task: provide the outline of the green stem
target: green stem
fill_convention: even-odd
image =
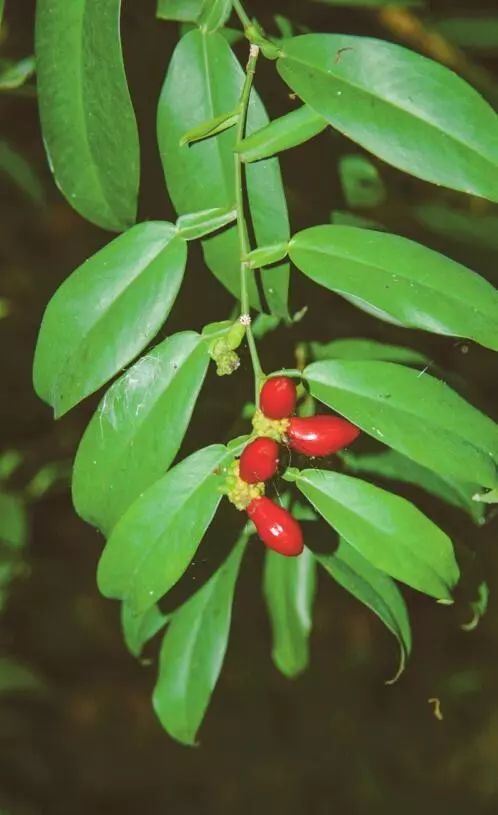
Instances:
[[[245,29],[251,25],[251,21],[249,17],[245,11],[240,0],[233,0],[233,8],[244,28]]]
[[[240,274],[240,302],[242,315],[250,315],[250,309],[248,285],[248,276],[252,273],[245,258],[250,253],[250,245],[244,209],[243,180],[243,163],[239,154],[234,152],[235,180],[235,197],[241,261]],[[239,116],[236,128],[235,142],[239,143],[244,138],[248,107],[255,69],[259,53],[259,47],[251,44],[244,83],[239,104]],[[264,376],[251,326],[249,323],[246,330],[246,334],[255,378],[256,405],[259,401],[260,380]]]

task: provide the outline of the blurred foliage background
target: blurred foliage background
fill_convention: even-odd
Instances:
[[[31,389],[31,363],[38,325],[49,297],[64,278],[110,237],[75,214],[56,190],[47,167],[39,127],[32,62],[34,0],[7,0],[1,32],[0,239],[0,812],[5,815],[105,815],[284,812],[288,815],[342,813],[438,812],[492,814],[498,811],[498,630],[496,520],[492,507],[485,525],[478,531],[460,510],[448,508],[415,488],[397,484],[398,493],[408,496],[462,545],[472,585],[485,576],[490,588],[489,610],[473,632],[460,627],[473,616],[466,591],[453,609],[404,589],[412,616],[415,649],[407,671],[395,686],[385,686],[396,664],[395,644],[374,616],[321,574],[309,671],[293,683],[278,675],[270,660],[270,632],[261,597],[261,550],[252,545],[239,581],[228,657],[196,750],[184,749],[166,738],[151,709],[153,642],[142,665],[126,652],[120,632],[118,606],[99,597],[94,572],[103,540],[73,513],[69,492],[70,461],[98,399],[91,398],[56,424]],[[360,149],[328,130],[312,142],[281,156],[294,230],[316,223],[363,217],[442,251],[497,283],[498,206],[411,179],[375,159],[354,187]],[[274,14],[282,14],[315,31],[339,31],[377,36],[405,44],[457,68],[493,104],[498,105],[498,12],[495,0],[451,0],[386,8],[374,2],[288,0],[254,0],[249,5],[269,31],[277,33]],[[385,325],[297,278],[293,279],[293,309],[309,308],[301,322],[262,341],[266,370],[292,364],[297,342],[357,336],[411,346],[425,353],[472,402],[493,416],[497,373],[491,352],[473,345]],[[123,33],[127,70],[141,132],[142,158],[141,220],[171,217],[155,140],[155,105],[177,33],[175,27],[155,20],[154,0],[124,4]],[[245,429],[237,414],[251,388],[247,359],[237,375],[221,382],[211,373],[181,455],[213,440],[222,441]],[[232,302],[195,256],[167,332],[226,317]],[[170,604],[207,578],[233,543],[240,519],[229,510],[217,519]],[[256,83],[273,116],[289,110],[288,92],[262,60]],[[312,547],[327,548],[326,527],[309,526]],[[235,46],[244,60],[245,45]]]

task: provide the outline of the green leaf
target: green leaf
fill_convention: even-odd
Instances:
[[[224,563],[205,585],[174,613],[162,644],[158,679],[153,695],[154,709],[162,725],[172,737],[184,744],[191,745],[195,743],[197,731],[202,721],[221,670],[226,651],[230,627],[234,591],[246,540],[242,539]]]
[[[35,69],[35,64],[34,57],[30,56],[15,62],[10,62],[0,67],[0,91],[10,90],[14,90],[24,85],[27,80],[33,76]]]
[[[475,494],[473,497],[473,501],[486,504],[491,504],[498,503],[498,488],[489,491],[485,493],[479,494]]]
[[[203,0],[158,0],[156,15],[160,19],[184,22],[195,22],[199,16],[203,2]]]
[[[498,429],[494,422],[460,397],[444,383],[423,372],[419,372],[391,362],[337,360],[312,363],[304,371],[312,396],[346,417],[372,436],[417,462],[444,476],[463,482],[473,481],[492,488],[497,484],[496,461],[498,457]]]
[[[390,6],[411,7],[420,7],[425,5],[424,0],[313,0],[324,5],[350,7],[376,7]]]
[[[462,48],[483,51],[498,51],[498,15],[480,15],[479,16],[451,17],[434,22],[430,25],[441,35]]]
[[[264,314],[259,314],[253,322],[252,329],[253,336],[258,340],[262,340],[265,336],[278,328],[281,322],[279,318],[272,315]]]
[[[104,247],[75,271],[58,289],[45,311],[36,348],[34,366],[34,386],[39,396],[53,406],[56,416],[61,416],[80,401],[100,387],[135,357],[153,338],[169,314],[181,284],[186,262],[186,243],[177,233],[172,223],[148,222],[137,225]]]
[[[232,208],[235,200],[234,130],[226,130],[213,138],[204,140],[189,146],[179,144],[181,136],[192,128],[237,107],[244,78],[244,72],[222,36],[194,30],[181,39],[176,48],[167,73],[160,99],[158,113],[158,139],[168,190],[176,210],[181,214],[213,207]],[[278,161],[272,158],[247,169],[248,202],[257,244],[264,245],[289,240],[288,218]],[[206,263],[218,280],[237,298],[240,294],[240,250],[236,225],[202,242]],[[269,270],[263,277],[263,286],[269,307],[276,316],[287,316],[287,300],[289,265],[285,263]],[[253,91],[248,110],[248,130],[252,131],[266,124],[269,119],[259,98]],[[250,276],[250,303],[258,309],[261,305],[254,277]]]
[[[167,470],[176,456],[190,421],[206,372],[209,360],[206,342],[196,332],[181,332],[166,339],[132,366],[106,393],[85,432],[76,456],[73,477],[73,499],[77,512],[87,521],[97,526],[107,535],[135,499]]]
[[[337,210],[332,210],[330,214],[330,222],[335,225],[340,226],[350,226],[359,227],[365,229],[373,229],[382,231],[386,231],[385,226],[379,222],[373,219],[367,218],[361,215],[347,211]]]
[[[455,210],[445,204],[431,203],[415,206],[412,211],[417,221],[434,233],[443,236],[459,243],[475,245],[479,250],[498,251],[498,218],[496,214],[477,214]]]
[[[192,128],[183,135],[180,140],[180,146],[187,145],[218,134],[234,126],[237,122],[239,118],[239,112],[236,110],[217,116]]]
[[[340,179],[347,205],[353,208],[372,207],[378,206],[385,200],[386,194],[383,182],[375,165],[364,156],[356,154],[349,154],[341,157],[338,166]]]
[[[120,39],[120,0],[97,2],[90,0],[38,0],[36,23],[36,52],[37,82],[43,138],[56,183],[70,204],[84,217],[103,228],[115,231],[125,230],[135,221],[136,215],[139,179],[139,147],[137,127],[125,75]]]
[[[288,253],[288,241],[268,246],[259,247],[248,254],[246,258],[250,268],[260,268],[279,261],[285,258]]]
[[[127,647],[131,654],[138,658],[141,654],[144,646],[151,639],[166,625],[170,618],[170,615],[164,615],[160,610],[157,605],[153,605],[141,614],[134,614],[132,610],[127,603],[123,603],[121,607],[121,621],[124,639]]]
[[[0,546],[9,548],[9,550],[19,550],[23,548],[27,542],[28,526],[27,515],[25,505],[21,498],[10,493],[0,492]]]
[[[44,199],[44,191],[40,180],[36,172],[31,165],[22,155],[12,148],[5,141],[0,141],[0,172],[8,176],[15,185],[37,205],[42,204]]]
[[[312,610],[316,585],[316,569],[314,556],[306,547],[299,558],[286,558],[268,549],[265,558],[264,583],[264,593],[272,627],[273,639],[272,657],[275,665],[285,675],[292,679],[306,669],[309,660],[308,641],[312,625]]]
[[[212,233],[236,220],[237,214],[236,209],[232,208],[225,209],[221,208],[214,208],[203,211],[180,216],[177,221],[177,226],[178,234],[186,240],[198,239]]]
[[[311,139],[323,131],[329,123],[306,104],[278,118],[273,120],[260,129],[245,137],[236,147],[236,151],[240,153],[242,160],[246,162],[252,162],[267,158],[277,153],[299,145]]]
[[[310,469],[299,472],[296,482],[297,486],[315,508],[336,531],[375,568],[437,599],[450,599],[452,589],[458,580],[459,572],[454,556],[452,544],[446,534],[409,502],[402,498],[356,478],[329,471]]]
[[[324,343],[314,342],[310,343],[310,350],[312,358],[317,361],[332,359],[359,360],[381,360],[412,365],[423,365],[430,364],[431,360],[423,354],[410,348],[382,343],[377,341],[359,338],[347,338]]]
[[[15,473],[23,462],[24,456],[16,449],[6,450],[0,454],[0,481],[7,480]]]
[[[203,0],[201,10],[198,19],[198,24],[202,30],[208,33],[213,32],[224,26],[230,16],[232,9],[232,0]]]
[[[439,334],[469,338],[492,350],[498,350],[498,293],[490,283],[472,271],[442,255],[403,237],[351,227],[325,225],[307,229],[294,236],[289,245],[289,253],[292,260],[301,271],[317,283],[357,303],[366,303],[387,318],[407,327],[419,328]]]
[[[374,567],[357,551],[345,541],[340,541],[338,547],[332,555],[315,555],[317,560],[337,583],[376,614],[397,639],[400,650],[400,665],[395,677],[391,682],[395,681],[404,670],[406,660],[411,653],[411,632],[408,614],[404,600],[395,583],[386,575]]]
[[[236,456],[222,445],[213,445],[198,451],[182,461],[140,495],[114,527],[100,560],[98,571],[99,588],[105,596],[126,600],[134,613],[143,613],[170,589],[184,573],[213,518],[222,496],[223,473],[222,468]]]
[[[390,164],[422,179],[498,202],[498,116],[473,88],[446,67],[395,44],[370,38],[329,34],[310,34],[283,41],[283,54],[277,64],[281,76],[294,92],[339,131]]]
[[[470,609],[472,613],[471,619],[460,627],[466,631],[473,631],[479,623],[481,618],[485,615],[488,607],[489,593],[489,588],[487,583],[484,581],[479,584],[477,588],[477,596],[470,604]]]
[[[378,454],[371,454],[357,455],[350,452],[340,453],[339,456],[349,471],[353,473],[364,473],[378,476],[415,485],[452,505],[467,512],[477,524],[484,523],[484,507],[472,500],[479,486],[441,476],[422,466],[394,450],[389,450]]]
[[[15,692],[39,692],[45,690],[45,686],[42,680],[28,667],[8,657],[0,657],[0,694],[3,695]]]

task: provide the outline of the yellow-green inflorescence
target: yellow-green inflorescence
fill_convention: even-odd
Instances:
[[[289,419],[285,418],[284,419],[274,420],[267,417],[258,409],[257,409],[254,414],[252,421],[254,430],[257,436],[262,436],[271,438],[280,443],[285,440],[286,433],[289,425]]]
[[[241,479],[239,475],[239,461],[235,459],[227,468],[227,475],[226,477],[224,491],[230,502],[239,510],[245,510],[251,501],[264,495],[265,490],[265,486],[263,482],[259,482],[254,484],[250,484]]]

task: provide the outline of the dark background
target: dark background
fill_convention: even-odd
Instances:
[[[229,650],[196,750],[177,746],[161,729],[149,705],[156,667],[133,660],[122,643],[117,604],[101,599],[95,584],[95,566],[104,541],[73,513],[67,484],[60,484],[30,508],[30,539],[24,576],[17,580],[0,622],[0,650],[32,669],[44,682],[45,692],[0,695],[0,812],[15,815],[133,815],[278,812],[288,815],[342,813],[441,813],[490,815],[498,811],[498,627],[496,522],[477,530],[459,510],[451,510],[417,490],[398,487],[468,550],[473,570],[485,575],[492,591],[488,614],[472,634],[459,627],[470,615],[465,598],[448,609],[414,592],[405,590],[412,617],[415,650],[407,671],[395,686],[385,685],[397,662],[394,641],[375,617],[324,576],[320,576],[309,671],[295,682],[281,677],[270,662],[270,632],[261,596],[261,547],[250,546],[238,585]],[[19,449],[25,458],[11,485],[19,490],[45,462],[70,460],[98,399],[92,397],[57,423],[31,390],[31,363],[38,325],[49,297],[68,274],[109,239],[109,234],[85,222],[66,204],[52,182],[45,160],[34,98],[5,95],[1,98],[1,135],[28,157],[44,182],[46,205],[38,208],[2,179],[0,198],[0,295],[11,302],[11,314],[0,322],[0,450]],[[306,318],[292,330],[283,329],[262,343],[265,370],[292,365],[296,341],[358,336],[413,346],[429,355],[473,403],[492,415],[496,373],[491,352],[470,344],[387,326],[293,275],[292,308],[310,307]],[[124,2],[123,34],[127,69],[141,132],[143,162],[140,219],[174,218],[165,190],[154,132],[156,102],[177,31],[175,25],[154,20],[154,1]],[[498,207],[416,181],[375,160],[389,189],[388,202],[371,214],[391,229],[441,250],[496,282],[496,261],[491,248],[446,240],[417,224],[411,212],[414,204],[443,201],[462,211],[498,215]],[[346,209],[337,174],[337,156],[362,150],[328,131],[312,142],[281,156],[294,229],[328,221],[331,208]],[[237,376],[220,380],[211,372],[181,455],[211,441],[222,441],[245,430],[237,415],[252,389],[249,362],[246,357]],[[308,2],[248,2],[247,6],[272,31],[272,13],[288,14],[316,31],[343,31],[397,39],[373,10],[339,9]],[[168,333],[226,317],[233,303],[208,272],[194,249],[183,289],[168,325]],[[204,581],[232,546],[240,518],[228,507],[215,522],[173,600]],[[17,59],[32,51],[34,2],[7,0],[7,31],[1,54]],[[275,75],[272,65],[261,59],[256,84],[273,116],[289,108],[288,91]],[[469,1],[433,4],[432,12],[476,10]],[[327,545],[323,527],[308,530],[309,545]],[[479,63],[496,79],[498,63],[488,56]],[[439,697],[444,720],[436,719],[429,698]],[[158,643],[152,643],[147,655],[154,659]]]

